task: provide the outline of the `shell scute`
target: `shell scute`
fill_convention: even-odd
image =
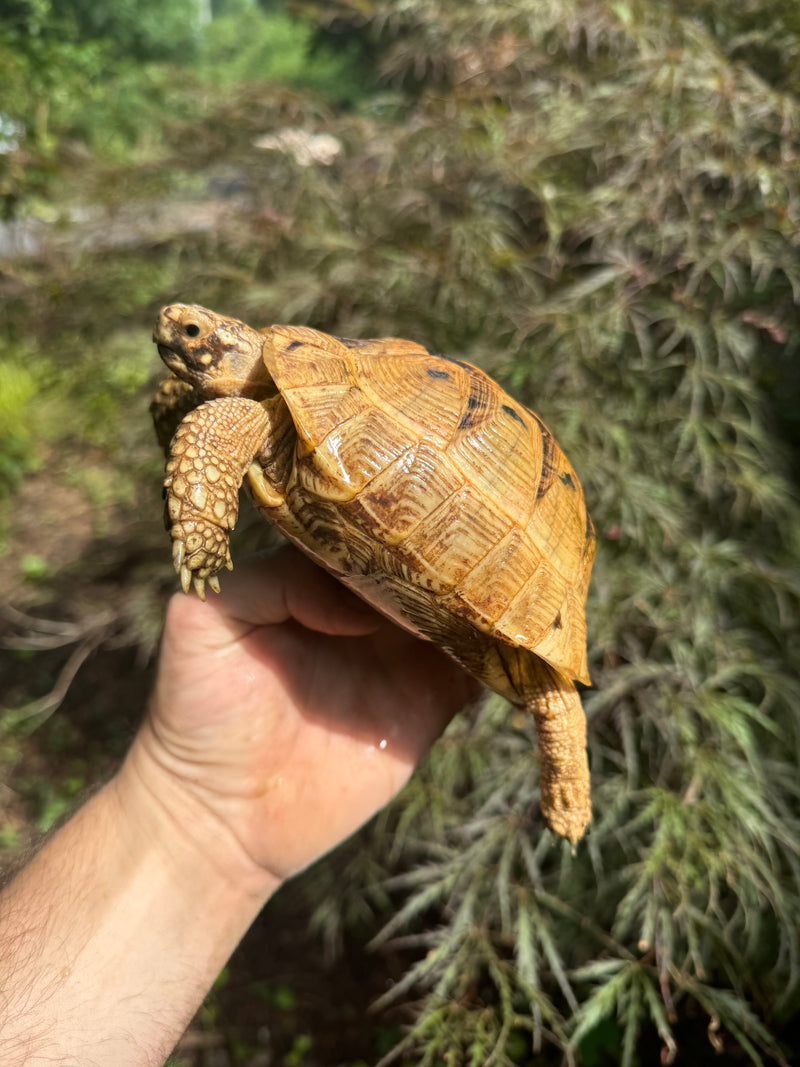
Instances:
[[[334,427],[316,447],[315,454],[317,461],[323,463],[336,479],[356,492],[360,491],[378,474],[399,457],[413,449],[416,443],[416,436],[402,426],[398,426],[385,412],[374,408],[367,408],[346,422]]]
[[[289,408],[299,435],[309,449],[316,447],[331,432],[371,408],[370,402],[358,385],[348,380],[328,384],[302,385],[283,390],[283,396]]]
[[[496,629],[516,644],[533,649],[551,626],[556,615],[564,608],[565,592],[563,580],[543,557],[534,571],[521,586],[501,616],[497,620]]]
[[[495,625],[528,577],[535,569],[542,556],[525,532],[515,524],[477,564],[464,581],[461,588],[461,598],[477,616],[482,616],[486,621],[487,628]]]
[[[377,407],[391,415],[397,424],[405,427],[416,435],[427,437],[443,449],[451,439],[458,422],[464,396],[469,389],[467,376],[462,369],[450,367],[445,361],[429,356],[423,348],[419,353],[410,353],[406,356],[372,360],[369,350],[356,353],[354,359],[354,374],[369,398]]]
[[[574,589],[567,588],[560,608],[553,617],[552,621],[541,629],[537,640],[536,653],[551,664],[584,684],[590,684],[587,662],[586,645],[586,630],[583,605],[583,597],[579,596]]]
[[[582,554],[585,538],[585,516],[582,509],[575,506],[575,493],[555,477],[548,491],[536,502],[528,528],[528,534],[541,555],[551,561],[553,567],[567,584],[575,583],[582,568]]]
[[[448,459],[427,440],[423,440],[404,453],[371,480],[355,498],[342,506],[343,513],[384,544],[395,545],[405,540],[420,524],[425,523],[432,512],[464,486],[464,478]]]
[[[447,448],[447,453],[453,462],[476,487],[484,502],[484,507],[503,512],[520,528],[526,528],[530,520],[541,464],[541,447],[526,428],[513,422],[510,433],[506,425],[510,418],[498,419],[496,409],[487,407],[480,424],[457,432]]]
[[[329,335],[310,327],[293,325],[274,325],[262,331],[272,342],[277,352],[288,353],[297,356],[299,348],[303,347],[334,355],[343,355],[347,353],[347,346],[337,337]],[[269,369],[268,356],[265,349],[264,357]]]
[[[512,522],[503,511],[480,507],[474,486],[467,484],[432,512],[424,524],[420,524],[404,543],[404,551],[417,553],[438,574],[442,589],[451,589],[464,582],[477,563],[485,557],[512,528]]]

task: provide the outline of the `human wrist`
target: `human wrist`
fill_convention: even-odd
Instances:
[[[219,972],[279,881],[241,856],[210,814],[151,766],[137,739],[120,771],[57,832],[4,891],[0,919],[0,1062],[11,1067],[37,1067],[52,1063],[109,1064],[132,1067],[164,1061]]]
[[[257,863],[250,855],[222,815],[208,800],[200,786],[187,775],[179,773],[174,763],[162,752],[148,718],[140,729],[122,765],[109,785],[130,834],[161,854],[176,888],[189,887],[195,892],[200,884],[232,898],[240,897],[244,907],[250,902],[263,904],[281,885],[280,877]]]

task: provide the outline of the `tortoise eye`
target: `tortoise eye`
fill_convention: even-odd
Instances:
[[[197,324],[192,323],[185,325],[185,332],[188,336],[193,337],[197,337],[200,332],[200,328]]]

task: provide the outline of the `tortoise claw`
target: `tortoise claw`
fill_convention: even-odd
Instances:
[[[201,601],[205,601],[206,584],[214,593],[220,593],[220,583],[216,573],[208,574],[214,563],[204,565],[195,563],[198,569],[193,569],[191,558],[187,558],[186,542],[179,538],[173,542],[172,558],[175,571],[179,576],[182,590],[187,595],[193,587]],[[232,564],[229,556],[226,565],[228,569],[232,569]]]

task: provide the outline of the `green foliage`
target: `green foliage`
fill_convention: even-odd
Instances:
[[[41,581],[48,577],[50,569],[47,560],[42,556],[35,554],[27,554],[20,560],[20,569],[25,579],[32,582]]]
[[[75,24],[61,9],[57,16],[46,0],[26,9],[26,19],[0,18],[0,97],[3,120],[17,131],[17,150],[0,154],[0,216],[7,218],[27,214],[39,196],[52,196],[54,188],[59,190],[63,161],[85,160],[87,152],[98,152],[108,160],[125,160],[137,146],[149,144],[149,131],[160,125],[160,114],[170,93],[168,73],[143,66],[126,55],[115,56],[112,40],[82,38]]]
[[[33,406],[36,390],[36,380],[19,357],[0,359],[0,426],[4,427],[0,440],[0,500],[17,486],[21,478],[34,464],[33,443],[34,411]]]
[[[191,58],[198,41],[201,21],[201,8],[199,0],[169,0],[168,4],[155,0],[119,0],[97,3],[90,0],[4,0],[0,4],[0,22],[23,49],[32,48],[36,40],[53,42],[58,38],[67,35],[77,43],[103,39],[121,56],[138,60],[179,60]]]
[[[302,1067],[303,1064],[308,1062],[308,1056],[311,1051],[313,1043],[309,1035],[305,1034],[298,1034],[293,1041],[292,1048],[282,1058],[281,1062],[284,1067]]]
[[[241,80],[270,81],[314,89],[336,102],[351,103],[363,96],[366,86],[354,52],[315,44],[310,23],[290,17],[282,10],[265,13],[255,5],[243,4],[207,23],[201,17],[200,0],[171,0],[167,5],[150,0],[130,0],[115,4],[73,0],[55,6],[51,0],[22,0],[0,6],[0,218],[27,214],[41,196],[51,199],[59,188],[63,163],[89,162],[88,153],[114,165],[152,157],[162,146],[165,122],[196,120],[203,101]],[[2,151],[5,144],[16,144],[21,151]]]
[[[709,28],[731,58],[746,62],[761,77],[772,84],[797,92],[800,88],[797,66],[797,61],[800,54],[800,9],[794,0],[777,0],[769,5],[768,11],[756,0],[716,0],[712,4],[706,0],[674,0],[676,8],[683,13],[701,19]]]
[[[242,9],[217,17],[205,35],[198,70],[201,76],[224,87],[243,81],[274,81],[289,86],[313,89],[335,102],[351,103],[363,97],[366,89],[354,48],[335,49],[324,45],[314,46],[312,26],[281,11],[265,14],[258,6],[244,5]]]

